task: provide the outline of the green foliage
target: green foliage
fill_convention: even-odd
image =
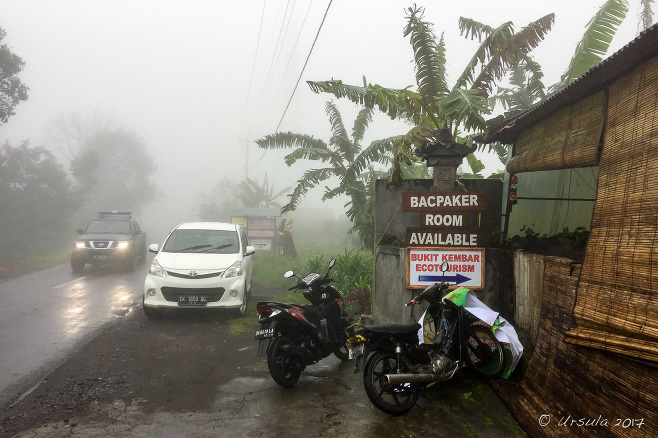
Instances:
[[[291,187],[287,187],[276,193],[274,193],[274,187],[268,184],[268,178],[266,173],[262,184],[258,183],[257,179],[252,179],[248,178],[239,184],[239,196],[242,202],[245,207],[258,207],[265,208],[272,207],[281,208],[280,204],[273,201],[278,198],[284,195]]]
[[[336,263],[331,272],[331,276],[335,281],[334,286],[344,295],[358,288],[371,288],[373,275],[374,259],[371,253],[354,248],[349,249],[327,246],[320,247],[310,244],[297,246],[298,256],[293,259],[281,256],[275,252],[257,252],[254,262],[254,282],[269,287],[280,289],[282,293],[288,288],[295,284],[295,280],[283,278],[283,273],[290,270],[300,277],[312,272],[323,274],[327,271],[331,259],[335,257]]]
[[[23,84],[17,76],[23,69],[25,63],[20,57],[11,52],[7,44],[0,45],[0,124],[6,123],[9,117],[14,115],[14,109],[21,101],[25,101],[28,97],[27,93],[29,88]],[[0,43],[6,35],[6,31],[0,27]]]
[[[63,236],[67,236],[68,221],[77,204],[70,190],[71,183],[62,167],[50,152],[40,146],[32,149],[26,140],[18,147],[12,147],[7,141],[0,149],[0,235],[0,252],[5,256],[17,256],[29,252],[34,248],[40,247],[45,248],[47,243],[61,243]]]
[[[332,178],[338,178],[338,185],[332,188],[325,186],[323,201],[345,194],[349,199],[346,213],[353,225],[353,231],[357,233],[364,246],[371,248],[373,244],[374,226],[372,215],[374,207],[374,178],[378,177],[369,165],[374,162],[388,163],[390,159],[385,153],[391,150],[394,139],[386,139],[372,142],[368,147],[362,148],[361,142],[365,131],[372,120],[372,109],[362,109],[357,116],[352,131],[352,139],[348,134],[339,111],[332,102],[328,102],[325,108],[330,122],[332,134],[328,144],[322,141],[307,135],[288,132],[268,135],[256,141],[259,147],[266,149],[295,148],[285,159],[286,165],[291,166],[301,159],[310,160],[321,163],[323,167],[306,170],[298,180],[287,204],[281,208],[282,214],[294,211],[298,206],[309,190]]]
[[[628,0],[607,0],[597,12],[588,24],[587,29],[577,46],[575,52],[567,69],[561,77],[560,82],[552,86],[553,90],[558,90],[562,88],[575,80],[601,61],[606,53],[618,28],[624,20],[628,11]]]
[[[403,35],[409,38],[412,47],[415,65],[415,79],[419,90],[393,89],[365,83],[362,87],[347,85],[338,80],[319,82],[308,82],[312,92],[328,92],[339,98],[346,98],[369,109],[377,108],[393,119],[402,119],[412,123],[416,126],[405,135],[395,139],[392,166],[388,176],[392,183],[400,183],[403,177],[402,166],[411,164],[419,147],[434,140],[439,130],[447,126],[456,137],[460,129],[477,133],[486,129],[484,115],[489,113],[487,98],[496,82],[503,78],[509,69],[538,68],[537,64],[529,63],[528,53],[540,43],[551,28],[554,20],[554,15],[550,14],[537,20],[515,33],[511,22],[506,22],[496,29],[469,19],[460,18],[460,28],[463,36],[479,39],[480,45],[453,87],[449,87],[446,76],[446,49],[443,37],[437,40],[432,24],[424,20],[424,9],[415,6],[406,10],[407,20]],[[534,72],[534,79],[540,78],[539,73]],[[527,90],[537,93],[533,86]]]

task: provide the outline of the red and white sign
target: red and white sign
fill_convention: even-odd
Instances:
[[[424,288],[435,283],[439,283],[443,280],[453,288],[460,287],[466,287],[472,289],[484,289],[484,248],[474,248],[436,247],[432,248],[418,247],[407,247],[407,288]],[[442,262],[447,262],[449,267],[444,274],[441,270]]]

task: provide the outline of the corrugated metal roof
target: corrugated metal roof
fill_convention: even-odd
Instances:
[[[643,32],[635,39],[612,55],[593,67],[580,77],[556,93],[533,105],[522,113],[506,118],[493,119],[489,121],[491,127],[483,142],[488,143],[498,141],[508,144],[513,143],[520,132],[535,124],[547,116],[592,94],[604,88],[635,68],[658,54],[658,23]]]

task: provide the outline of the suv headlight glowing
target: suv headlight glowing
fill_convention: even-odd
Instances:
[[[236,277],[241,275],[241,262],[237,260],[232,266],[225,270],[222,276],[224,278],[231,278]]]
[[[117,242],[117,248],[120,249],[124,249],[128,247],[130,242],[128,241],[121,241]]]
[[[75,247],[77,248],[75,249],[84,249],[85,247],[85,242],[83,241],[76,241]]]
[[[160,277],[166,277],[166,274],[164,270],[158,262],[157,260],[153,260],[153,261],[149,268],[149,274],[152,275]]]

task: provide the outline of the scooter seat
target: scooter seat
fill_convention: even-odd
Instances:
[[[389,323],[387,324],[377,324],[366,326],[366,329],[370,331],[375,333],[388,334],[410,334],[417,333],[421,327],[419,323],[413,323],[397,324]]]

